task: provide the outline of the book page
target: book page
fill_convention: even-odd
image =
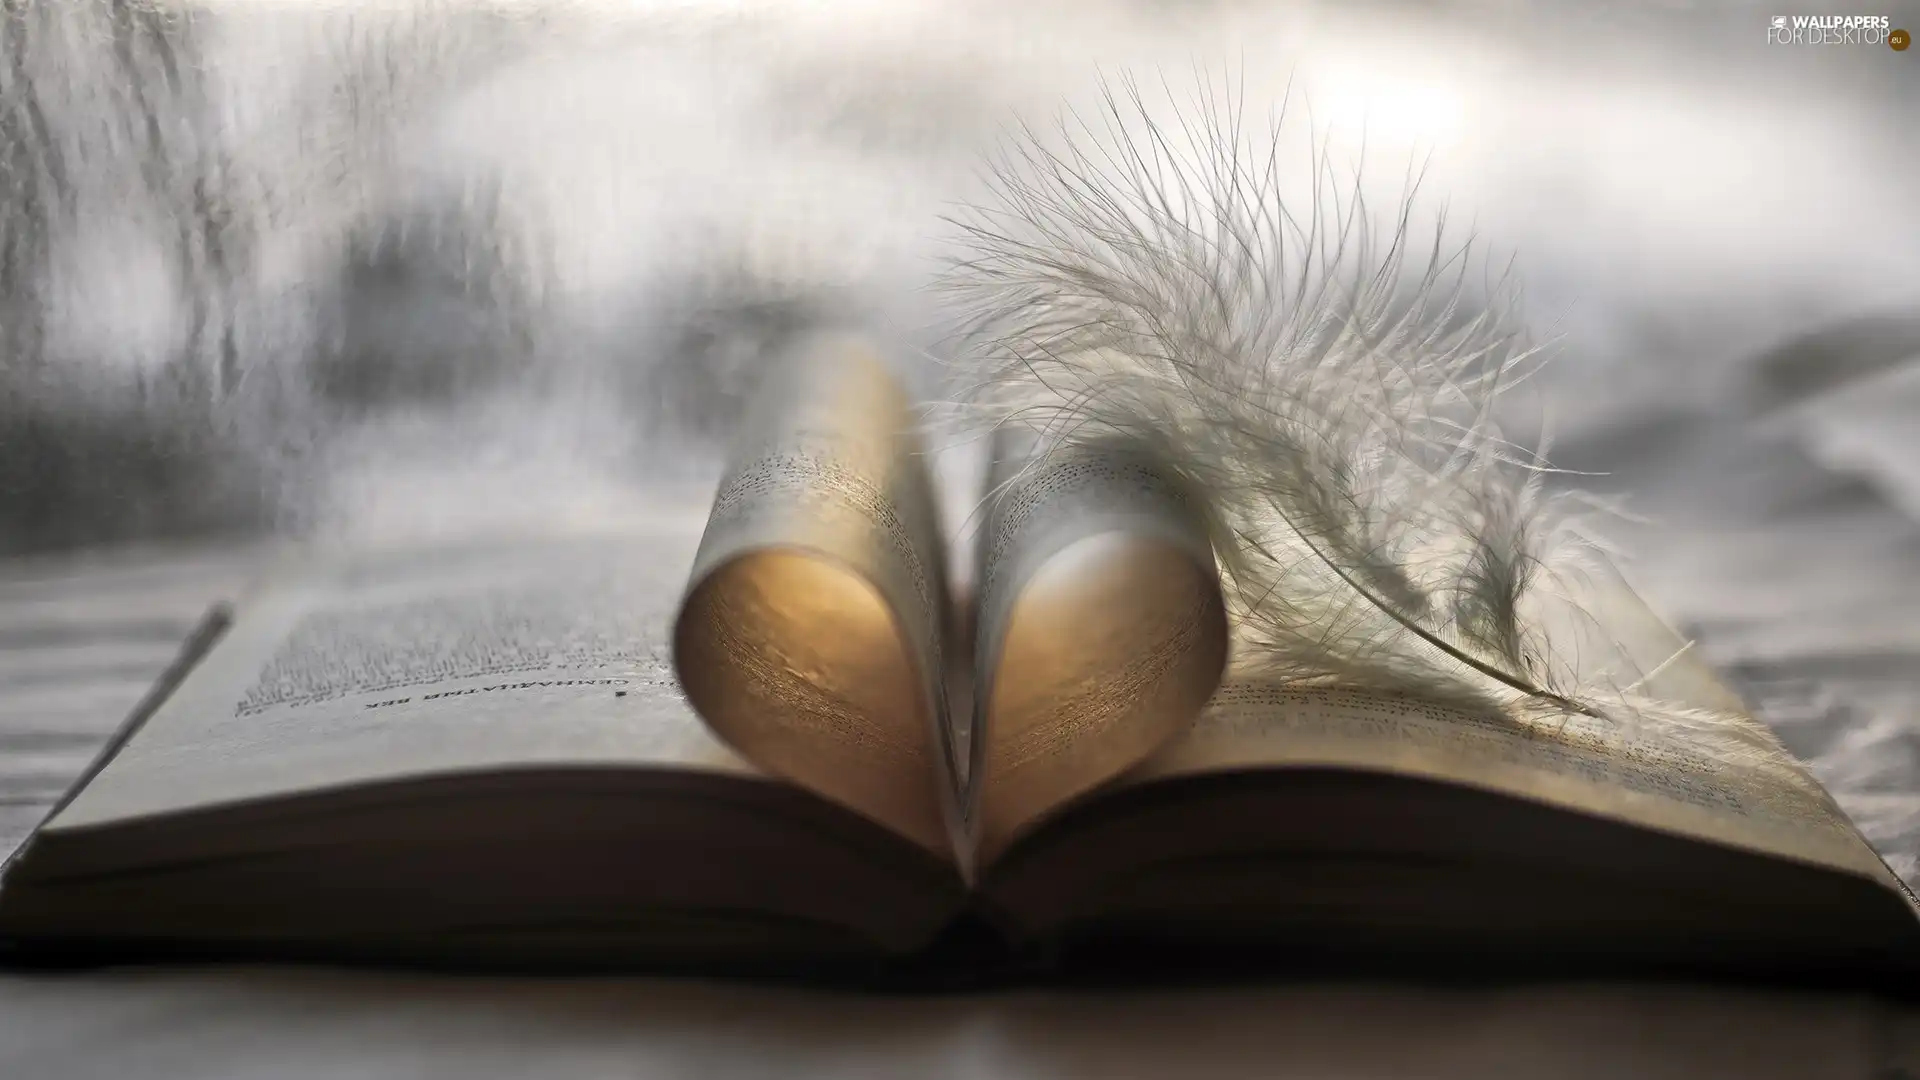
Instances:
[[[1574,715],[1520,717],[1382,694],[1238,683],[1223,687],[1193,731],[1126,778],[1131,783],[1204,772],[1274,767],[1344,767],[1397,773],[1484,788],[1627,823],[1851,872],[1894,885],[1898,882],[1818,783],[1751,719],[1738,745],[1650,723],[1612,722]],[[1622,582],[1616,579],[1597,588],[1584,606],[1614,639],[1613,662],[1652,675],[1645,689],[1659,699],[1744,717],[1744,706]]]
[[[240,602],[226,636],[125,746],[52,822],[54,828],[80,827],[259,798],[420,776],[528,766],[632,766],[750,776],[758,773],[707,732],[674,684],[667,634],[698,540],[698,517],[689,514],[642,532],[378,550],[322,557]]]
[[[1192,722],[1222,676],[1227,650],[1224,606],[1204,525],[1179,490],[1144,461],[1120,448],[1063,450],[1028,468],[1032,446],[1022,436],[1002,435],[996,446],[979,567],[973,736],[976,814],[981,857],[989,860],[1019,832],[1057,805],[1137,764]]]
[[[682,684],[708,725],[745,757],[944,855],[952,854],[957,792],[944,680],[950,605],[935,506],[907,397],[886,365],[855,337],[822,336],[806,342],[767,380],[749,410],[732,466],[716,497],[675,634],[675,661]]]

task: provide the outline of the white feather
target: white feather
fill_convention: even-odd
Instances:
[[[966,314],[955,403],[971,426],[1026,425],[1046,448],[1120,439],[1143,446],[1203,504],[1232,607],[1236,676],[1288,682],[1329,682],[1490,705],[1518,716],[1631,721],[1663,727],[1727,755],[1775,756],[1775,743],[1745,718],[1703,715],[1594,674],[1593,657],[1561,655],[1543,629],[1543,605],[1568,602],[1595,547],[1579,526],[1592,501],[1544,491],[1545,454],[1506,442],[1491,417],[1496,396],[1529,374],[1541,356],[1517,320],[1518,291],[1509,273],[1477,279],[1471,244],[1450,245],[1442,213],[1429,236],[1414,225],[1420,175],[1410,172],[1396,213],[1382,226],[1358,187],[1316,146],[1306,187],[1283,194],[1280,113],[1258,130],[1248,129],[1238,95],[1208,87],[1161,123],[1135,83],[1123,80],[1095,123],[1073,115],[1050,140],[1027,128],[993,167],[986,198],[955,218],[967,250],[943,284]]]

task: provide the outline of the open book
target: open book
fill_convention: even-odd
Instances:
[[[729,972],[1033,972],[1244,961],[1281,969],[1714,973],[1895,980],[1920,970],[1920,925],[1910,896],[1814,781],[1777,761],[1728,762],[1681,742],[1636,737],[1582,717],[1531,723],[1404,696],[1238,682],[1231,673],[1222,589],[1194,509],[1144,461],[1091,452],[1028,471],[996,464],[970,603],[953,601],[932,491],[904,393],[857,341],[818,337],[766,387],[708,517],[669,514],[638,527],[316,556],[217,613],[116,743],[6,869],[0,928],[15,958],[262,957]],[[1592,605],[1651,670],[1675,654],[1673,636],[1621,585]],[[1658,692],[1707,707],[1739,708],[1706,670],[1683,656],[1654,673]]]

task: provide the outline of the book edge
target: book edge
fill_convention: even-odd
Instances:
[[[120,753],[135,734],[170,700],[187,678],[212,651],[234,622],[234,605],[224,600],[211,604],[187,636],[177,653],[88,765],[35,825],[29,835],[0,866],[0,887],[14,867],[36,847],[48,825],[76,799]]]

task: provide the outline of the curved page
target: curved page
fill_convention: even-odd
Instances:
[[[857,338],[823,335],[805,342],[762,388],[743,425],[742,445],[715,501],[675,633],[675,666],[689,698],[712,729],[745,757],[944,855],[951,853],[952,764],[942,678],[942,633],[947,617],[944,570],[929,483],[902,388],[887,367]]]
[[[979,662],[973,733],[976,826],[983,859],[990,859],[1048,810],[1137,764],[1193,723],[1223,674],[1228,634],[1220,586],[1203,523],[1179,491],[1151,466],[1123,449],[1064,451],[1037,461],[1028,457],[1022,436],[1001,437],[989,481],[993,494],[981,550],[977,655]]]

